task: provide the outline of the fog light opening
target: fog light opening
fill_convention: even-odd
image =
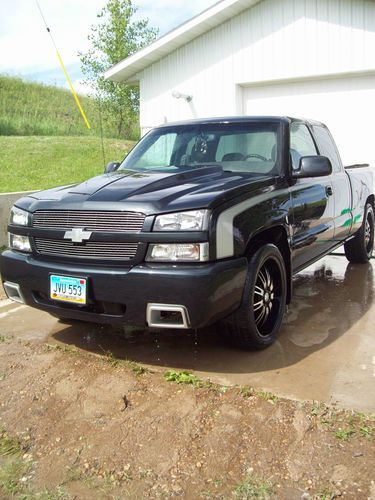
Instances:
[[[3,285],[5,291],[9,299],[10,299],[16,302],[24,304],[25,302],[24,298],[21,291],[20,287],[18,284],[9,282],[4,282]]]
[[[190,323],[187,310],[185,306],[164,304],[148,304],[147,309],[147,322],[149,327],[176,328],[189,328]]]

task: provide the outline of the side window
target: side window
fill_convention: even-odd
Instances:
[[[317,155],[317,151],[313,140],[309,130],[305,124],[295,122],[291,124],[290,131],[290,151],[292,166],[294,170],[298,169],[299,167],[300,158],[304,156],[310,156]]]
[[[333,140],[329,131],[325,127],[317,126],[313,126],[313,128],[317,144],[321,155],[328,157],[330,159],[332,166],[334,172],[340,172],[342,169],[342,164],[335,144]]]

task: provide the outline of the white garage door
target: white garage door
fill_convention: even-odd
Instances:
[[[356,77],[303,81],[243,87],[243,109],[245,115],[283,115],[314,119],[321,121],[329,127],[336,141],[345,165],[366,162],[375,164],[375,76],[360,76]]]

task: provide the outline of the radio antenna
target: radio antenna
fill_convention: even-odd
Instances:
[[[74,98],[78,108],[86,125],[88,129],[92,129],[91,128],[90,124],[86,116],[77,94],[75,91],[68,73],[62,59],[50,29],[47,24],[46,20],[44,16],[38,0],[35,0],[39,11],[47,31],[50,37],[54,47],[61,67],[66,79]]]

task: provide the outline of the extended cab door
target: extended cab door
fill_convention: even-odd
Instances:
[[[334,244],[334,206],[332,176],[297,179],[290,189],[293,212],[293,216],[291,244],[293,271],[297,271],[327,252]],[[290,129],[290,155],[292,169],[297,170],[301,156],[309,156],[319,154],[311,133],[306,124],[302,122],[292,122]]]
[[[312,127],[314,135],[320,154],[329,158],[331,162],[333,171],[332,179],[334,204],[334,225],[335,229],[334,238],[336,242],[343,240],[350,234],[352,223],[352,189],[350,183],[349,177],[344,168],[335,143],[327,127],[319,125],[315,125]]]

